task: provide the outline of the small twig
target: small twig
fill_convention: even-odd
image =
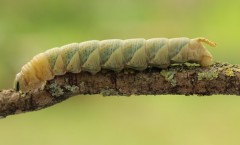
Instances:
[[[52,80],[48,81],[44,89],[31,92],[27,94],[22,94],[13,90],[4,90],[0,92],[0,116],[5,117],[9,115],[38,110],[58,103],[72,96],[83,94],[101,94],[106,96],[115,95],[121,96],[122,95],[126,96],[133,95],[154,95],[171,94],[190,95],[194,94],[201,95],[211,95],[215,94],[234,95],[240,95],[240,65],[235,65],[219,63],[216,63],[208,68],[191,65],[176,65],[166,69],[149,68],[143,71],[125,70],[119,73],[117,73],[110,71],[104,70],[94,75],[84,72],[76,74],[69,73],[65,75],[56,77]]]

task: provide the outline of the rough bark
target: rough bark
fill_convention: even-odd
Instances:
[[[75,95],[92,94],[101,94],[105,96],[117,95],[121,96],[138,95],[157,95],[170,94],[191,95],[195,94],[200,95],[211,95],[215,94],[234,95],[240,95],[240,65],[235,65],[219,63],[216,63],[210,67],[205,68],[190,64],[178,65],[174,65],[166,69],[149,68],[143,71],[125,70],[119,73],[116,73],[111,71],[103,70],[95,75],[92,75],[86,72],[82,72],[77,74],[68,73],[62,76],[57,76],[52,80],[47,82],[44,89],[40,90],[36,90],[25,94],[20,93],[13,90],[4,90],[0,91],[0,116],[5,117],[12,114],[16,114],[24,112],[38,110],[55,104]]]

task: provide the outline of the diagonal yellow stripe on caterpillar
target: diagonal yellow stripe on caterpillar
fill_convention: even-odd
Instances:
[[[74,43],[59,47],[54,48],[35,56],[32,60],[22,67],[21,71],[16,75],[14,87],[17,91],[27,92],[33,90],[41,88],[47,80],[51,80],[57,75],[62,75],[67,72],[78,73],[82,71],[86,71],[95,74],[104,68],[118,72],[125,68],[129,68],[137,70],[144,70],[149,66],[153,67],[164,68],[168,67],[172,63],[196,62],[205,67],[211,65],[212,61],[212,54],[204,47],[202,43],[205,43],[211,46],[215,47],[217,44],[205,38],[201,37],[193,39],[183,37],[181,38],[174,38],[170,39],[166,38],[154,38],[146,40],[142,38],[122,40],[120,39],[113,39],[98,41],[100,40],[92,40],[79,43]]]

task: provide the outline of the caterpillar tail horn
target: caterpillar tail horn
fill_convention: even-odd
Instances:
[[[213,47],[216,47],[217,44],[214,42],[207,39],[203,37],[196,38],[197,40],[197,41],[205,43]]]

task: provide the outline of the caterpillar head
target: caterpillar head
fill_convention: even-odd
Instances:
[[[33,77],[29,77],[28,75],[24,75],[24,74],[20,72],[20,73],[17,74],[14,82],[14,88],[16,91],[20,91],[24,93],[28,92],[32,90],[37,90],[35,89],[41,88],[41,90],[44,85],[45,85],[46,81],[40,81]],[[30,82],[29,80],[30,78]]]
[[[21,73],[18,73],[16,76],[14,83],[14,89],[17,91],[21,91],[19,90],[23,91],[27,91],[29,89],[26,88],[27,84],[25,80],[24,79],[24,78]]]
[[[213,56],[212,55],[208,50],[202,43],[205,43],[213,47],[217,46],[216,45],[216,43],[214,42],[212,42],[205,38],[201,37],[199,38],[193,39],[192,44],[191,43],[192,47],[197,48],[196,50],[198,51],[198,60],[197,60],[201,66],[206,67],[211,65],[212,63]]]

